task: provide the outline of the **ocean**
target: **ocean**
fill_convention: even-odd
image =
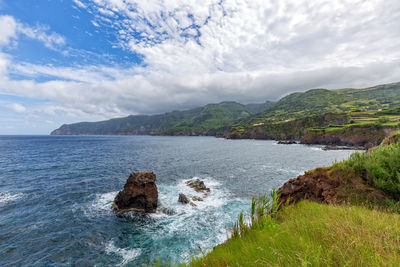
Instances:
[[[99,136],[0,136],[0,266],[18,266],[25,265],[48,266],[137,266],[160,262],[173,264],[189,261],[191,257],[201,254],[199,247],[205,252],[229,238],[231,226],[241,211],[249,212],[252,196],[277,188],[289,179],[297,176],[308,170],[348,158],[352,151],[324,151],[318,146],[294,145],[278,145],[275,141],[253,140],[229,140],[211,137]],[[123,187],[131,171],[151,171],[156,174],[160,206],[172,210],[172,216],[163,213],[145,214],[130,213],[117,217],[111,208],[114,197]],[[179,192],[190,196],[201,195],[185,185],[185,181],[199,177],[211,190],[211,194],[195,207],[178,203]]]

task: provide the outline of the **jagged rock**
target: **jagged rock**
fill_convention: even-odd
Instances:
[[[158,200],[158,193],[156,183],[155,185],[156,176],[153,172],[132,172],[127,180],[123,190],[118,193],[114,200],[113,209],[120,212],[133,211],[143,212],[148,213],[152,213],[156,212]]]
[[[203,198],[195,196],[193,196],[192,199],[194,201],[203,201]]]
[[[343,146],[331,145],[327,145],[323,147],[323,150],[327,151],[328,150],[365,150],[365,147],[353,146]]]
[[[210,192],[210,188],[207,188],[204,183],[204,182],[199,179],[193,179],[186,182],[186,183],[189,187],[193,188],[196,192]]]
[[[291,144],[297,144],[297,142],[293,140],[282,140],[277,142],[279,143],[277,144],[288,144],[286,145]]]
[[[175,212],[171,210],[166,208],[160,207],[159,208],[158,206],[157,211],[163,213],[167,215],[173,215],[174,213]]]
[[[185,194],[181,193],[179,195],[178,202],[180,202],[184,204],[186,204],[190,203],[190,200]]]
[[[198,206],[195,204],[191,201],[190,200],[185,194],[181,193],[179,195],[178,202],[180,202],[184,204],[190,204],[192,206]]]
[[[330,178],[323,169],[318,169],[306,173],[288,181],[277,191],[280,197],[280,202],[284,204],[290,199],[290,203],[296,203],[301,200],[306,199],[314,200],[318,202],[325,203],[335,203],[337,196],[337,188],[340,184],[336,181],[331,179]]]

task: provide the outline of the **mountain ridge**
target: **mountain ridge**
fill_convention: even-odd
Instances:
[[[208,104],[204,106],[182,111],[176,110],[161,114],[151,115],[130,115],[126,117],[118,118],[95,122],[82,122],[70,124],[64,124],[59,128],[51,132],[51,135],[150,135],[213,135],[222,134],[224,127],[228,127],[235,121],[268,108],[274,104],[271,100],[260,104],[249,104],[245,105],[232,101],[225,101],[214,104]]]
[[[297,119],[312,115],[329,113],[352,112],[359,112],[391,108],[400,106],[400,82],[357,89],[353,88],[335,89],[330,90],[321,88],[308,90],[304,92],[295,92],[283,97],[278,102],[267,101],[260,104],[249,104],[245,105],[232,101],[226,101],[215,104],[209,104],[201,107],[180,111],[174,111],[153,115],[132,115],[125,117],[96,122],[83,122],[63,125],[50,133],[54,135],[200,135],[225,136],[235,127],[242,126],[251,127],[251,125]]]

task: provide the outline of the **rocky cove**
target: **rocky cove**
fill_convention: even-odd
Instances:
[[[229,230],[240,212],[248,210],[251,203],[251,196],[280,186],[289,179],[317,166],[322,166],[347,157],[351,151],[324,151],[319,148],[300,145],[278,145],[273,141],[243,140],[230,140],[208,137],[119,136],[45,136],[41,137],[0,137],[5,155],[13,155],[22,165],[15,166],[10,158],[3,163],[4,176],[7,182],[6,193],[0,193],[0,208],[4,224],[0,231],[5,241],[0,243],[0,248],[6,250],[8,241],[16,245],[2,257],[2,263],[14,262],[18,265],[28,265],[33,261],[40,265],[61,265],[67,261],[72,265],[94,265],[102,262],[106,265],[120,265],[124,262],[138,266],[155,262],[159,259],[171,259],[175,264],[190,259],[190,253],[201,254],[197,246],[201,247],[205,253],[217,245],[226,241]],[[144,170],[153,171],[158,192],[157,211],[149,213],[135,212],[116,213],[112,207],[115,198],[124,187],[131,172],[140,172]],[[203,191],[198,192],[186,183],[198,179],[204,183]],[[178,202],[180,192],[197,206]],[[32,244],[38,237],[42,240],[40,248]],[[19,257],[24,250],[31,258]],[[26,186],[25,190],[20,189],[21,182]],[[150,182],[152,175],[148,174],[146,179]],[[160,208],[167,209],[173,213],[164,212]],[[291,161],[290,167],[286,162]]]

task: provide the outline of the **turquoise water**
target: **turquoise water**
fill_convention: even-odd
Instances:
[[[275,141],[229,140],[206,137],[97,136],[0,136],[0,266],[17,265],[63,266],[78,265],[112,266],[150,264],[157,261],[175,263],[189,260],[191,256],[200,254],[199,247],[207,251],[228,238],[230,228],[240,212],[249,210],[251,196],[278,187],[289,179],[301,174],[306,170],[331,163],[348,157],[350,151],[323,151],[320,147],[299,145],[277,145]],[[156,172],[160,205],[174,211],[173,216],[160,213],[148,215],[131,213],[118,218],[110,208],[117,191],[121,189],[131,171],[152,171]],[[211,190],[211,195],[194,207],[177,203],[178,194],[199,195],[185,185],[185,181],[195,177],[202,179]]]

